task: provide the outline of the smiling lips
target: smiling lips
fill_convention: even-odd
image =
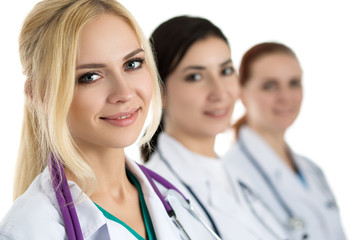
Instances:
[[[209,111],[205,111],[205,114],[208,116],[215,118],[222,118],[226,116],[227,116],[228,112],[228,111],[227,107],[226,109],[220,109]]]
[[[274,113],[281,116],[284,115],[290,115],[294,114],[295,111],[294,108],[287,108],[285,109],[274,109]]]
[[[139,108],[135,109],[132,109],[128,111],[119,113],[117,114],[108,116],[100,117],[100,119],[105,121],[111,124],[116,126],[123,127],[129,126],[134,123],[136,119],[138,114]]]

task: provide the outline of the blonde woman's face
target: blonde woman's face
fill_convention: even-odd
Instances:
[[[125,21],[115,15],[105,14],[95,20],[86,24],[80,33],[79,48],[76,69],[75,89],[74,96],[67,119],[69,130],[77,145],[81,148],[95,149],[99,148],[122,148],[130,145],[135,142],[141,131],[145,121],[152,95],[153,80],[145,61],[145,55],[135,33]]]
[[[181,138],[213,138],[219,133],[223,132],[229,126],[234,104],[238,96],[238,92],[239,88],[236,74],[232,63],[230,50],[226,42],[219,38],[213,37],[209,37],[205,39],[195,42],[189,49],[175,70],[168,76],[166,81],[165,118],[165,131],[181,140]]]
[[[302,100],[302,71],[298,62],[294,57],[287,54],[280,53],[264,55],[254,62],[251,67],[251,77],[246,84],[241,90],[241,98],[246,108],[247,114],[247,121],[250,126],[259,132],[267,131],[268,132],[284,133],[287,128],[294,122],[299,112]]]

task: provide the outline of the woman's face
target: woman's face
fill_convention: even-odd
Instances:
[[[219,38],[213,37],[209,37],[205,39],[195,42],[189,49],[175,70],[166,78],[165,109],[165,131],[171,135],[176,136],[178,139],[184,136],[200,138],[209,137],[214,137],[219,133],[224,131],[229,125],[230,120],[235,102],[238,96],[238,84],[237,77],[234,71],[230,50],[226,42]]]
[[[123,148],[133,143],[140,134],[149,108],[149,104],[152,96],[153,80],[144,59],[145,55],[135,33],[123,19],[113,15],[105,14],[86,24],[80,33],[79,48],[76,65],[76,73],[74,97],[70,109],[67,120],[70,132],[75,141],[80,148]]]
[[[247,122],[251,127],[260,132],[266,131],[267,132],[284,133],[287,128],[294,122],[299,112],[302,100],[302,71],[298,62],[293,56],[282,53],[274,53],[265,55],[254,61],[250,67],[250,78],[244,87],[241,88],[241,99],[247,111]]]

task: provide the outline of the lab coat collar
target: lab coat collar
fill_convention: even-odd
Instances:
[[[85,239],[93,234],[102,227],[106,223],[106,219],[102,213],[98,209],[88,196],[84,193],[76,183],[72,181],[68,181],[68,183],[75,206],[81,227],[84,239]],[[47,194],[50,200],[59,213],[61,215],[59,206],[56,197],[54,190],[53,190],[48,166],[46,167],[41,176],[40,182],[40,186],[43,190],[45,194]]]
[[[174,225],[170,219],[166,211],[164,206],[143,172],[135,162],[127,160],[126,165],[127,169],[134,175],[139,182],[141,186],[145,201],[150,215],[157,239],[174,239],[173,235],[174,236],[178,236],[178,233]],[[166,231],[163,230],[166,229]]]
[[[137,164],[130,160],[126,160],[126,167],[137,179],[140,183],[146,204],[150,215],[157,238],[158,239],[166,239],[170,236],[179,236],[168,216],[162,203],[143,173]],[[107,223],[106,217],[101,212],[92,201],[80,188],[74,181],[68,181],[69,187],[72,195],[84,238],[85,239],[98,231],[103,226]],[[48,167],[42,172],[40,186],[49,197],[53,205],[61,215],[54,190],[53,191]],[[168,229],[165,232],[164,229]],[[108,239],[110,239],[109,235]]]
[[[274,181],[273,184],[280,184],[285,186],[290,186],[297,189],[296,194],[304,198],[308,199],[308,190],[301,182],[296,175],[283,161],[264,139],[257,133],[248,126],[246,125],[240,128],[238,141],[242,141],[246,147],[250,152],[259,164],[269,175]],[[297,157],[289,148],[290,153],[292,157],[296,164],[298,164]],[[301,172],[301,166],[297,165],[300,169]]]
[[[246,125],[240,128],[239,133],[238,141],[243,143],[246,147],[263,169],[266,169],[266,172],[270,173],[275,176],[279,174],[280,171],[284,171],[287,167],[277,154],[263,138],[259,134]],[[261,160],[265,158],[267,160]]]
[[[207,184],[208,177],[204,170],[203,166],[209,163],[209,161],[220,161],[220,159],[213,158],[204,156],[190,151],[178,141],[174,138],[164,132],[159,135],[158,145],[159,143],[159,150],[166,159],[166,161],[170,163],[171,167],[175,170],[182,180],[188,185]]]

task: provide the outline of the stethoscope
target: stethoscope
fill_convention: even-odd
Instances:
[[[183,240],[191,240],[190,235],[185,229],[179,220],[174,209],[169,202],[171,198],[175,198],[181,205],[187,211],[202,225],[204,226],[206,231],[216,240],[222,240],[217,235],[201,218],[196,212],[188,200],[178,189],[165,179],[159,175],[143,166],[139,164],[138,165],[148,180],[157,195],[161,201],[166,211],[173,222],[180,231]],[[50,165],[53,188],[58,202],[63,219],[67,236],[69,240],[83,240],[82,232],[79,221],[69,187],[62,164],[55,155],[51,153],[48,160],[48,164]],[[156,185],[154,181],[158,182],[168,190],[168,196],[164,197]]]
[[[259,163],[255,158],[250,152],[241,139],[238,140],[240,150],[242,151],[250,162],[261,176],[266,184],[267,184],[270,190],[277,201],[286,214],[288,220],[285,226],[288,229],[293,232],[300,232],[300,239],[307,239],[308,235],[302,231],[305,229],[305,222],[300,218],[296,216],[284,200],[283,198],[274,185],[270,178],[266,173],[264,169],[261,167]],[[258,219],[273,235],[279,239],[279,237],[272,231],[270,227],[265,224],[261,217],[256,214],[256,210],[253,207],[249,199],[247,194],[244,194],[247,198],[246,199],[251,208],[251,209],[254,214]],[[264,205],[277,221],[283,225],[284,225],[273,211],[269,208],[267,204],[259,198],[256,199],[260,201],[262,205]],[[252,193],[250,189],[243,183],[239,181],[239,184],[244,193],[244,190],[249,193],[256,197],[254,193]]]
[[[172,167],[162,153],[160,149],[157,149],[160,159],[174,175],[182,185],[186,188],[196,201],[199,205],[203,211],[206,215],[212,226],[212,228],[217,235],[221,237],[221,235],[211,215],[205,207],[203,203],[201,202],[199,198],[188,184],[185,183],[182,179]]]

